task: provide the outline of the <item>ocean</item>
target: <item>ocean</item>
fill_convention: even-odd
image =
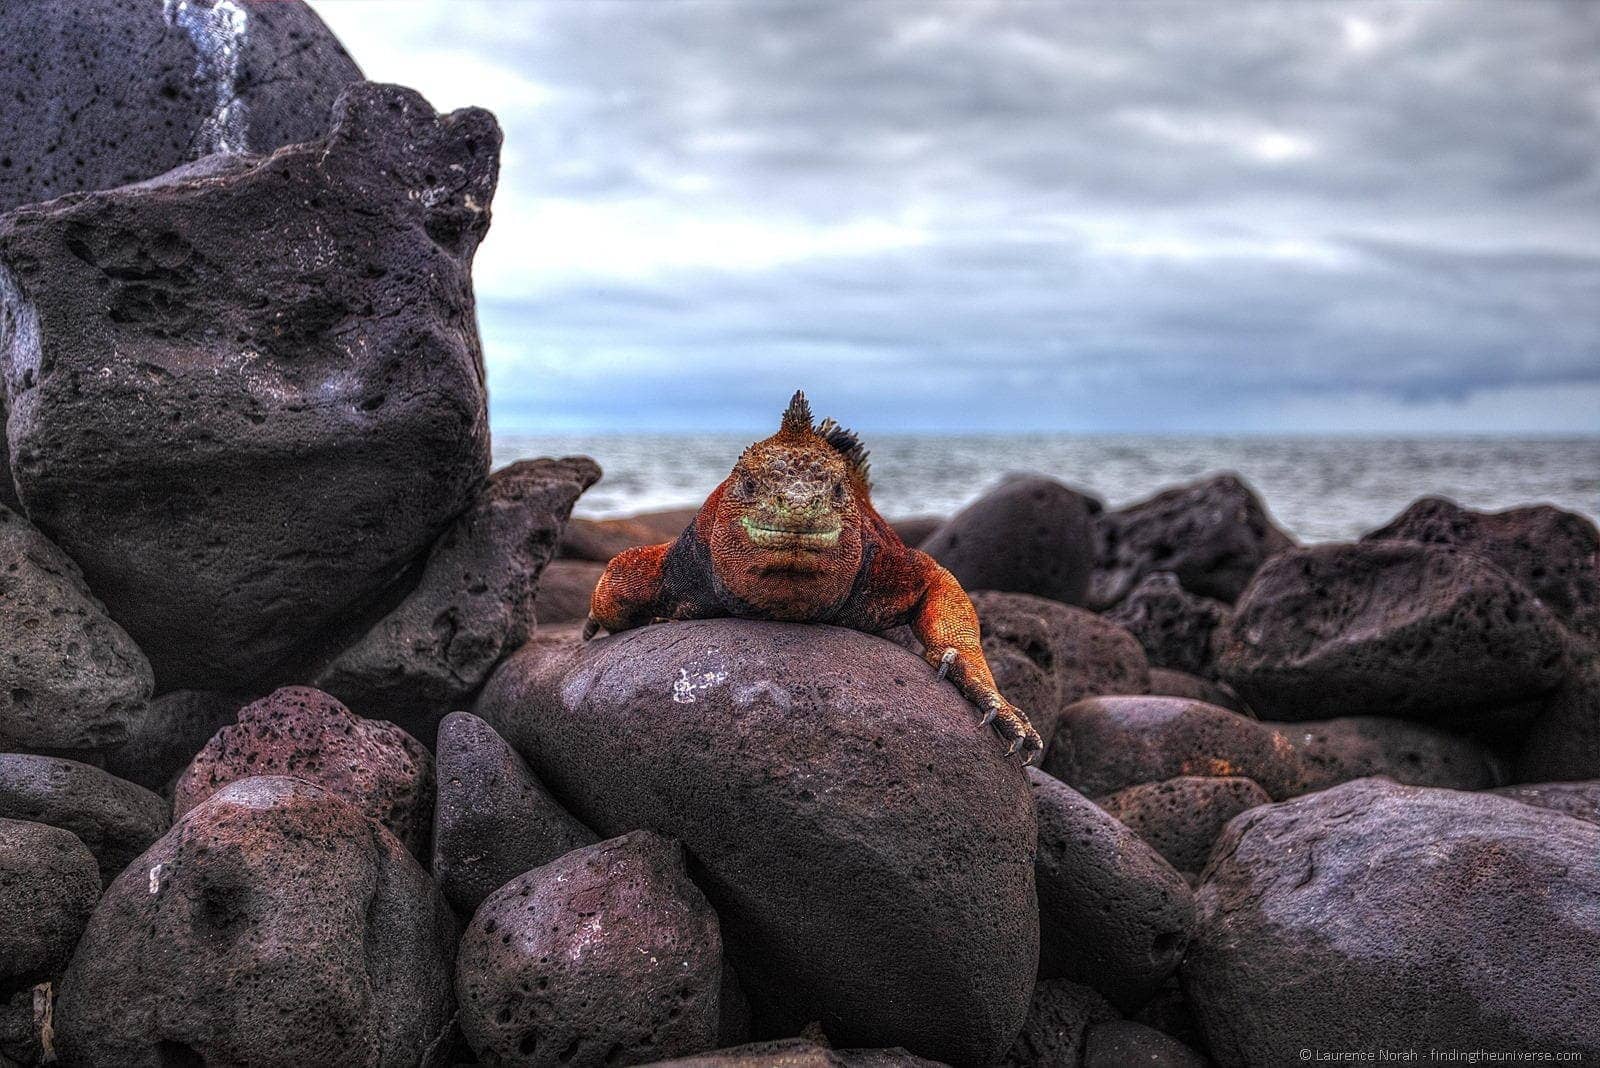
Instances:
[[[1600,516],[1600,437],[1552,439],[1440,438],[1095,436],[1057,435],[870,435],[874,501],[889,518],[952,514],[1011,472],[1039,472],[1098,495],[1113,508],[1142,499],[1165,487],[1224,471],[1237,472],[1255,487],[1280,525],[1306,542],[1351,539],[1386,522],[1419,495],[1443,495],[1476,509],[1496,510],[1527,503],[1550,503],[1595,519]],[[699,503],[724,477],[749,439],[739,435],[501,435],[493,441],[496,467],[522,457],[586,454],[600,462],[606,475],[580,502],[576,514],[599,518]]]

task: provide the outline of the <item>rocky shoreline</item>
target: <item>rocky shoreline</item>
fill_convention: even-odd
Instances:
[[[1600,1057],[1600,543],[1589,520],[1542,504],[1487,515],[1429,496],[1356,542],[1299,546],[1240,478],[1223,473],[1118,509],[1043,474],[1008,479],[958,514],[895,523],[973,591],[989,664],[1047,744],[1040,767],[1024,770],[903,634],[732,619],[659,624],[584,643],[577,627],[606,560],[684,529],[684,511],[591,522],[570,513],[601,472],[587,457],[529,459],[491,473],[484,370],[470,279],[498,174],[499,128],[485,111],[438,115],[412,90],[368,83],[303,4],[247,2],[232,53],[162,7],[97,0],[72,45],[113,68],[84,80],[45,47],[10,56],[6,90],[74,102],[88,134],[76,166],[0,176],[0,758],[0,1066],[813,1066],[1278,1066],[1351,1049],[1507,1050]],[[173,111],[175,132],[115,128],[107,83]],[[46,40],[35,8],[4,8],[0,49]],[[53,111],[11,113],[16,144],[44,143]],[[90,47],[111,33],[146,44],[122,59]]]

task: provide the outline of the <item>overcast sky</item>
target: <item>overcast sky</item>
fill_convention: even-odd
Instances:
[[[495,111],[507,135],[492,230],[476,265],[496,430],[765,428],[792,389],[804,385],[819,410],[872,430],[1600,433],[1600,2],[1178,4],[673,2],[314,0],[369,78],[413,85],[443,110],[476,103]]]

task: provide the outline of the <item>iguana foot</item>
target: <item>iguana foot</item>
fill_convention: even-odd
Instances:
[[[940,659],[937,674],[937,678],[942,681],[947,677],[951,666],[956,660],[958,655],[957,650],[953,647],[946,648]]]
[[[582,640],[585,642],[592,640],[597,634],[600,629],[600,625],[593,615],[587,617],[582,630]]]
[[[1040,737],[1020,710],[1010,704],[997,700],[985,713],[980,722],[980,728],[991,724],[1002,740],[1009,741],[1007,756],[1022,754],[1022,761],[1025,766],[1034,764],[1039,758],[1043,747]]]

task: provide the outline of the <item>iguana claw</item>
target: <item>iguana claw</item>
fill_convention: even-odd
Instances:
[[[980,729],[987,727],[997,718],[997,711],[993,709],[989,709],[982,717],[979,724]]]
[[[592,640],[597,634],[600,628],[599,622],[592,615],[587,617],[582,630],[582,640],[586,642]]]
[[[947,677],[950,667],[954,662],[958,655],[957,650],[952,647],[948,647],[944,652],[941,657],[937,675],[938,680],[943,680]]]

